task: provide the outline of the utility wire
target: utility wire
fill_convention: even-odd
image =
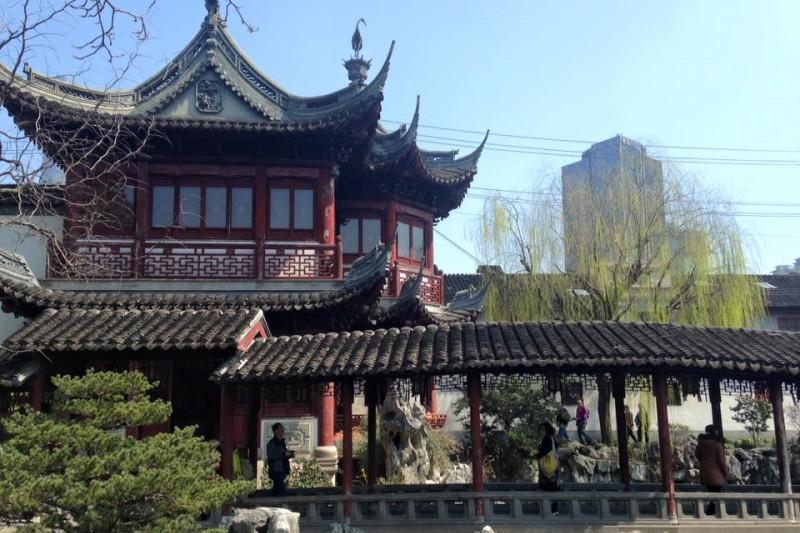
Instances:
[[[677,157],[659,157],[658,160],[678,163],[697,164],[711,164],[753,166],[800,166],[800,160],[784,159],[755,159],[733,158],[679,156]],[[487,142],[484,150],[568,158],[573,158],[583,152],[566,151],[534,146],[500,144]],[[476,149],[480,142],[462,139],[435,136],[417,135],[423,143]]]
[[[458,243],[449,237],[437,228],[434,228],[434,231],[440,236],[455,247],[460,251],[468,256],[479,265],[481,264],[481,260],[471,253]]]
[[[722,147],[704,146],[676,145],[644,144],[642,145],[649,148],[659,148],[685,150],[720,151],[744,152],[767,153],[800,153],[800,149],[749,148]],[[492,132],[491,135],[499,137],[569,143],[578,144],[594,144],[599,141],[595,141],[572,139],[548,137],[517,134],[502,133]],[[485,131],[472,130],[429,125],[419,124],[420,128],[469,134],[484,135]],[[406,122],[382,119],[382,122],[397,124],[406,124]]]

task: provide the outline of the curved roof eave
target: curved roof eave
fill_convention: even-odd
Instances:
[[[302,97],[291,94],[275,83],[251,62],[224,27],[207,16],[200,30],[180,53],[156,74],[129,90],[97,90],[84,87],[34,72],[25,66],[26,79],[14,74],[6,67],[0,64],[0,83],[5,82],[17,90],[33,97],[40,97],[60,107],[69,108],[82,112],[90,111],[117,116],[132,116],[154,114],[184,89],[186,85],[210,67],[218,71],[225,70],[224,81],[237,94],[268,119],[301,122],[317,121],[326,115],[338,112],[381,93],[385,84],[395,43],[391,43],[388,53],[381,68],[371,82],[361,87],[352,85],[325,95],[309,97]]]
[[[372,153],[372,157],[382,160],[395,160],[405,155],[408,151],[417,149],[416,140],[419,122],[420,100],[420,96],[417,94],[415,110],[409,126],[403,124],[394,131],[386,132],[376,132],[371,149]]]

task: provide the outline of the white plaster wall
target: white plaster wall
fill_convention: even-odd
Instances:
[[[679,406],[668,406],[669,423],[686,425],[695,433],[701,433],[707,425],[712,423],[711,408],[709,401],[700,401],[695,397],[689,397]],[[464,430],[463,424],[455,414],[454,404],[463,396],[461,392],[438,391],[440,411],[449,415],[445,429],[449,431],[460,432]],[[736,396],[723,394],[721,406],[724,432],[727,438],[743,438],[749,436],[742,424],[732,421],[731,410],[735,403]],[[598,395],[597,391],[585,391],[584,399],[591,413],[587,429],[590,435],[597,437],[600,432],[599,421],[597,413]],[[639,409],[639,392],[631,392],[626,397],[626,403],[635,417]],[[655,435],[657,428],[655,400],[651,399],[650,413],[651,419],[651,432]],[[788,415],[786,418],[787,431],[793,434],[800,428],[793,427]],[[616,419],[612,399],[611,412],[612,431],[616,429]],[[568,427],[571,438],[576,437],[576,428],[573,420]],[[784,395],[784,408],[786,409],[793,404],[792,397]],[[768,432],[763,436],[772,438],[774,427],[770,419]],[[575,407],[568,407],[573,417]]]
[[[37,279],[44,279],[47,273],[47,248],[45,239],[33,230],[13,225],[0,225],[0,248],[12,251],[21,255],[25,258]],[[16,318],[12,314],[0,313],[0,342],[19,329],[25,321],[21,318]],[[39,227],[46,228],[61,236],[64,220],[59,216],[34,216],[29,219],[31,223]],[[16,218],[9,215],[0,215],[0,223]]]

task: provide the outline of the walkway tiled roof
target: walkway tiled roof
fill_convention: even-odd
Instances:
[[[396,377],[424,374],[455,374],[474,369],[486,372],[512,372],[552,368],[591,369],[620,367],[631,370],[659,367],[684,369],[786,374],[794,376],[800,373],[800,334],[659,324],[604,322],[563,323],[555,322],[527,322],[523,323],[447,324],[422,327],[298,336],[273,337],[253,344],[248,351],[224,363],[213,374],[212,379],[227,382],[311,379],[316,380],[373,376]]]
[[[142,350],[178,349],[221,349],[235,347],[241,339],[263,315],[260,310],[180,310],[60,309],[48,309],[10,337],[3,344],[4,353],[0,353],[0,362],[15,353],[24,352]]]

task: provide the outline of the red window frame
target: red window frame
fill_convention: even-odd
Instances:
[[[358,212],[346,212],[340,215],[337,221],[337,232],[341,236],[341,224],[345,221],[357,221],[357,227],[358,249],[357,253],[344,253],[346,261],[347,260],[356,258],[371,250],[364,248],[363,235],[363,219],[379,220],[380,226],[380,241],[384,243],[384,233],[385,223],[383,214],[375,211],[360,211]]]
[[[413,228],[417,227],[421,229],[423,242],[422,247],[424,256],[427,251],[427,243],[426,236],[428,227],[427,226],[428,222],[418,218],[405,215],[403,216],[398,216],[398,234],[400,231],[400,222],[409,225],[409,251],[412,252],[414,248]],[[398,235],[396,245],[398,261],[403,263],[414,264],[419,264],[423,259],[423,257],[405,256],[401,255],[400,250],[399,233]]]
[[[304,180],[300,179],[276,179],[268,181],[267,216],[266,225],[268,238],[280,240],[314,240],[317,228],[318,220],[319,191],[315,180],[308,179]],[[289,189],[289,228],[271,228],[272,194],[273,189]],[[295,218],[295,190],[312,190],[312,223],[310,229],[298,229],[294,228]]]
[[[159,176],[150,179],[150,200],[149,219],[148,223],[150,236],[158,237],[177,236],[188,238],[237,238],[248,239],[254,236],[256,206],[255,202],[255,184],[253,178],[197,178],[163,177]],[[183,227],[178,224],[178,218],[180,211],[180,187],[200,187],[200,227]],[[173,186],[173,225],[165,227],[158,227],[152,226],[154,202],[153,195],[153,189],[157,186]],[[206,192],[208,187],[221,187],[226,189],[226,224],[224,228],[216,227],[207,227],[205,219],[206,207]],[[232,228],[232,192],[233,188],[249,188],[251,192],[251,228]]]

